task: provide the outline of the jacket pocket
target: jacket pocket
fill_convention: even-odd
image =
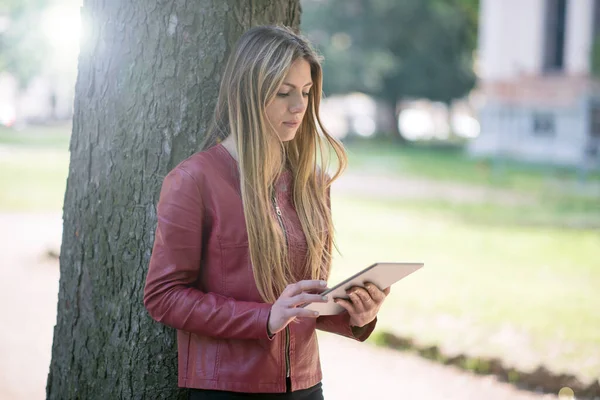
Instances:
[[[196,378],[213,380],[216,379],[219,361],[219,347],[221,340],[215,338],[193,335],[189,352],[190,359],[189,361],[190,369],[188,369],[188,377],[192,372]]]
[[[248,246],[229,246],[221,245],[221,267],[223,283],[223,290],[225,295],[241,301],[263,302],[256,286]]]

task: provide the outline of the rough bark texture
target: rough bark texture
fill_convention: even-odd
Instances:
[[[300,16],[299,0],[226,0],[123,0],[119,1],[85,0],[82,12],[89,32],[87,44],[81,51],[76,91],[70,165],[64,208],[64,225],[60,263],[61,276],[51,364],[47,385],[47,397],[51,399],[163,399],[185,398],[185,391],[177,389],[177,362],[175,332],[151,320],[142,304],[144,282],[153,242],[156,219],[155,207],[163,177],[179,162],[196,151],[212,115],[222,71],[229,51],[241,33],[251,26],[278,23],[298,27]]]

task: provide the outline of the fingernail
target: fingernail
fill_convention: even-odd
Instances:
[[[327,296],[322,296],[322,298],[325,302],[326,301],[328,300]]]
[[[314,310],[313,315],[318,316],[319,316],[319,312],[315,311]]]
[[[326,281],[322,281],[321,280],[320,285],[324,287],[324,285],[325,287],[327,283],[326,282]]]

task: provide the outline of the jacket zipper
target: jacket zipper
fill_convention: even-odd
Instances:
[[[290,350],[290,331],[289,326],[286,326],[285,331],[285,351],[286,373],[286,378],[289,378],[291,374],[290,369],[290,354],[289,356]],[[274,192],[272,199],[273,203],[276,213],[279,224],[283,232],[285,240],[286,246],[287,248],[288,244],[287,234],[286,232],[282,217],[282,212],[278,205],[275,193]]]
[[[273,194],[272,200],[274,205],[278,221],[283,232],[285,240],[286,245],[287,247],[288,243],[287,233],[284,226],[282,218],[282,213],[278,205],[275,194]]]

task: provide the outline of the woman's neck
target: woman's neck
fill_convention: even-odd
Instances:
[[[221,142],[223,146],[230,154],[236,161],[239,161],[235,140],[234,140],[232,135],[231,135]]]
[[[232,134],[225,139],[221,142],[221,145],[229,152],[233,159],[237,161],[239,164],[239,159],[237,150],[237,146]],[[285,169],[289,169],[289,167],[286,161]]]

